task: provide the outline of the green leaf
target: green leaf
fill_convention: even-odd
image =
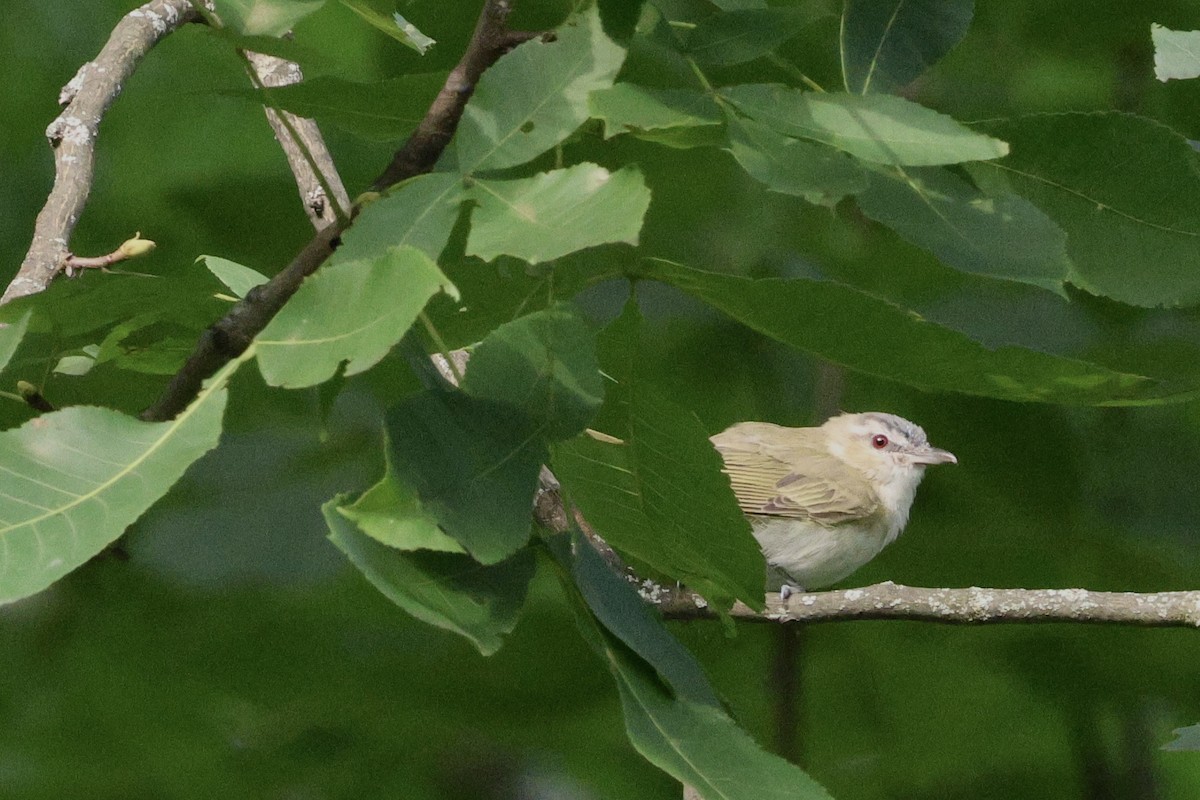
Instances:
[[[417,492],[423,510],[437,519],[440,528],[483,564],[494,564],[510,556],[527,542],[531,528],[531,509],[541,466],[546,460],[546,448],[540,431],[527,416],[510,406],[458,392],[426,391],[390,409],[386,418],[390,457],[397,477]]]
[[[694,588],[716,606],[727,609],[735,598],[761,609],[764,597],[765,566],[763,556],[736,501],[718,455],[700,421],[691,412],[669,401],[648,384],[637,368],[641,317],[633,301],[600,338],[603,371],[616,382],[607,387],[605,403],[593,427],[621,441],[616,443],[584,436],[554,447],[553,468],[570,500],[579,506],[591,526],[613,547]]]
[[[239,34],[251,36],[260,35],[279,37],[291,30],[300,20],[316,11],[324,4],[325,0],[213,0],[215,8],[223,26]]]
[[[506,403],[523,411],[543,429],[547,438],[565,439],[581,433],[601,405],[604,389],[595,350],[595,334],[573,305],[561,303],[549,309],[524,316],[497,328],[473,350],[462,388],[469,394]]]
[[[821,18],[823,14],[812,5],[793,7],[733,10],[711,15],[703,20],[690,32],[686,42],[687,52],[699,63],[710,66],[727,66],[752,60],[768,53],[797,34],[805,27]]]
[[[761,749],[713,700],[705,678],[689,654],[680,645],[664,640],[665,633],[646,612],[639,616],[629,604],[630,588],[619,589],[596,571],[608,568],[602,563],[584,563],[586,543],[577,546],[573,574],[588,603],[575,591],[567,591],[580,632],[611,672],[617,684],[630,741],[646,759],[710,800],[831,800],[826,791],[799,768]],[[562,545],[551,541],[551,548],[562,563]],[[594,613],[606,627],[613,625],[622,633],[598,626]]]
[[[589,95],[589,107],[591,115],[604,121],[606,139],[628,132],[639,138],[669,146],[688,147],[719,143],[722,118],[719,107],[709,95],[697,91],[680,89],[653,89],[629,83],[620,83],[594,92]]]
[[[1124,113],[1107,112],[1094,114],[1033,115],[1012,120],[982,123],[978,126],[1013,143],[1013,155],[978,171],[994,174],[1045,212],[1067,235],[1067,253],[1075,267],[1068,280],[1086,291],[1140,306],[1200,304],[1200,159],[1182,136],[1156,122]]]
[[[223,94],[249,99],[257,104],[267,105],[333,125],[353,134],[375,141],[391,141],[403,138],[414,130],[445,82],[446,72],[410,74],[374,83],[361,83],[330,76],[317,76],[296,84],[271,88],[265,91],[249,89],[229,90]]]
[[[147,423],[106,408],[77,406],[41,415],[17,429],[0,433],[0,470],[5,474],[0,502],[0,603],[16,600],[42,590],[101,551],[116,539],[180,478],[189,465],[216,446],[220,435],[228,380],[247,355],[230,362],[207,383],[194,402],[171,422]]]
[[[531,40],[513,50],[485,72],[464,111],[454,143],[458,169],[465,173],[513,166],[527,162],[564,140],[589,117],[588,96],[594,90],[610,86],[624,59],[625,51],[606,36],[594,7],[558,29],[555,41]]]
[[[1154,56],[1155,74],[1158,80],[1165,82],[1174,79],[1188,79],[1200,77],[1200,31],[1174,31],[1157,24],[1151,24],[1151,35],[1154,47]]]
[[[1200,724],[1190,726],[1176,729],[1172,732],[1176,735],[1176,739],[1168,743],[1162,747],[1163,750],[1174,751],[1200,751]]]
[[[490,655],[500,648],[503,636],[511,631],[517,622],[534,569],[532,553],[526,550],[499,564],[485,567],[462,554],[426,552],[404,552],[386,546],[361,532],[339,512],[351,496],[339,495],[323,505],[322,511],[330,531],[329,538],[384,595],[417,619],[463,636],[471,641],[483,655]]]
[[[844,6],[840,40],[842,70],[847,91],[863,94],[895,92],[917,78],[958,43],[970,27],[975,0],[847,0]]]
[[[378,10],[367,0],[341,0],[342,4],[349,8],[372,26],[422,55],[435,44],[435,40],[427,36],[398,13],[393,12],[390,16]]]
[[[972,131],[949,117],[902,98],[888,95],[859,95],[836,93],[803,92],[782,85],[764,84],[745,84],[722,89],[718,92],[746,115],[784,134],[823,142],[867,161],[900,165],[938,165],[997,158],[1009,152],[1005,142]]]
[[[1159,393],[1156,382],[1142,376],[1118,372],[1084,361],[1064,358],[1014,346],[989,348],[958,332],[926,320],[917,313],[851,287],[833,282],[800,278],[755,280],[700,271],[657,259],[648,265],[647,276],[671,284],[706,302],[760,333],[843,366],[924,390],[956,392],[1022,402],[1047,402],[1085,404],[1118,404],[1155,398]]]
[[[341,363],[346,362],[345,375],[360,373],[375,365],[400,340],[432,296],[442,290],[454,296],[456,290],[427,255],[410,246],[390,249],[378,259],[329,264],[306,281],[254,342],[260,369],[268,385],[294,388],[313,386],[335,376]]]
[[[5,368],[24,338],[32,314],[32,310],[26,310],[16,321],[3,325],[0,329],[0,371]]]
[[[355,523],[359,530],[385,545],[402,550],[429,550],[454,553],[465,553],[463,546],[440,530],[434,515],[423,508],[415,490],[399,479],[392,464],[389,445],[385,445],[385,473],[382,479],[351,503],[336,505],[336,512]]]
[[[473,214],[466,252],[489,261],[501,255],[510,255],[534,263],[549,261],[584,248],[615,242],[637,244],[643,218],[650,202],[650,193],[639,170],[630,165],[614,173],[594,164],[585,163],[523,179],[505,181],[478,180],[470,193],[478,205]]]
[[[673,690],[678,697],[700,704],[716,708],[721,705],[696,658],[667,630],[652,608],[638,593],[632,584],[617,573],[583,537],[577,535],[573,541],[571,566],[573,578],[590,611],[604,627],[655,669],[658,674]]]
[[[729,122],[729,151],[746,172],[772,191],[799,196],[813,204],[834,205],[846,195],[858,193],[867,187],[867,176],[856,162],[844,154],[827,146],[785,136],[751,119],[732,116]]]
[[[250,268],[226,259],[214,256],[202,255],[195,260],[203,261],[206,268],[238,298],[242,298],[254,287],[268,281],[268,277]]]
[[[392,188],[386,195],[367,204],[356,217],[353,224],[342,237],[342,244],[329,259],[329,264],[380,258],[391,248],[407,245],[422,251],[431,259],[436,260],[448,241],[464,197],[461,176],[449,173],[434,173],[416,177]]]
[[[1066,234],[1028,200],[1011,193],[985,194],[945,169],[932,167],[872,171],[868,189],[857,196],[860,209],[868,216],[888,226],[915,245],[927,249],[948,265],[962,271],[1021,281],[1060,291],[1071,265],[1066,253]]]

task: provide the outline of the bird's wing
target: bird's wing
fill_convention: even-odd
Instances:
[[[821,434],[814,429],[791,429],[764,423],[741,423],[711,438],[721,456],[740,507],[746,514],[811,520],[824,525],[831,525],[863,518],[874,514],[880,505],[877,496],[864,476],[826,451],[821,444]]]

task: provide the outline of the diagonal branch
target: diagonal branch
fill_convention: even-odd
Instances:
[[[158,400],[141,414],[142,419],[152,421],[170,420],[186,407],[198,393],[204,381],[230,360],[243,352],[299,287],[304,278],[320,267],[332,253],[350,222],[336,221],[321,230],[283,271],[250,292],[202,335],[185,364],[172,379]],[[519,42],[534,36],[507,31],[506,24],[512,5],[511,0],[486,0],[473,36],[463,56],[417,129],[396,154],[392,162],[372,186],[382,188],[429,171],[449,142],[475,84],[484,71]]]
[[[152,0],[127,14],[114,28],[106,44],[94,60],[84,64],[60,93],[59,102],[65,108],[47,129],[46,134],[55,153],[55,181],[46,203],[37,218],[31,246],[17,274],[0,297],[0,303],[44,290],[62,267],[69,253],[68,242],[86,203],[92,183],[96,140],[101,119],[143,57],[161,39],[184,24],[200,19],[189,0]]]

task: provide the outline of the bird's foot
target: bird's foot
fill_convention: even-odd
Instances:
[[[780,596],[782,601],[786,602],[791,595],[804,592],[805,591],[802,587],[787,585],[789,584],[783,584],[780,589]]]

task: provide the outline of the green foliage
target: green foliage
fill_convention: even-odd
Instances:
[[[553,464],[572,502],[577,503],[590,523],[610,545],[662,573],[696,588],[719,608],[728,608],[736,598],[755,608],[762,605],[765,564],[720,467],[720,460],[698,419],[686,409],[677,406],[655,389],[638,365],[636,355],[641,347],[641,319],[636,304],[631,300],[622,316],[605,331],[600,343],[601,366],[613,382],[594,427],[618,442],[585,436],[555,447]]]
[[[39,592],[101,551],[163,495],[194,461],[217,445],[226,401],[225,384],[241,362],[236,359],[215,376],[193,403],[172,422],[144,423],[106,408],[75,407],[42,415],[18,429],[0,433],[0,461],[7,476],[0,496],[0,541],[4,544],[0,560],[0,602],[9,602]]]
[[[261,112],[230,95],[318,118],[352,195],[368,186],[427,109],[474,31],[479,4],[405,3],[399,18],[391,0],[219,2],[225,31],[181,32],[149,56],[103,123],[94,195],[70,243],[78,254],[110,252],[116,231],[152,230],[160,250],[137,266],[154,277],[92,272],[0,309],[0,418],[2,600],[38,592],[109,544],[177,483],[129,534],[132,564],[96,563],[8,614],[0,636],[15,665],[1,679],[11,724],[0,748],[21,796],[79,796],[73,763],[153,762],[161,778],[102,774],[93,795],[180,796],[176,776],[203,762],[227,778],[229,741],[238,742],[246,795],[476,797],[545,784],[583,797],[674,797],[685,780],[707,797],[828,797],[817,783],[758,744],[779,713],[765,676],[774,631],[664,624],[585,542],[533,529],[530,513],[549,459],[563,496],[637,571],[698,589],[714,609],[762,604],[764,565],[707,437],[738,418],[810,424],[827,408],[891,410],[916,420],[963,459],[958,471],[928,476],[906,536],[851,580],[953,585],[1081,585],[1127,590],[1187,587],[1194,579],[1194,474],[1200,467],[1199,182],[1194,139],[1195,84],[1153,82],[1195,76],[1194,33],[1147,26],[1192,12],[1178,2],[1061,18],[1040,6],[944,0],[833,3],[748,0],[605,2],[561,20],[567,3],[515,2],[513,29],[547,30],[485,71],[436,170],[364,198],[335,252],[252,345],[264,379],[233,365],[175,422],[148,424],[128,416],[154,399],[209,325],[292,257],[311,234]],[[840,798],[1044,796],[1079,782],[1081,752],[1096,794],[1134,796],[1122,775],[1165,773],[1163,797],[1192,796],[1197,779],[1184,754],[1138,753],[1199,716],[1186,632],[941,630],[890,624],[814,628],[804,644],[805,766]],[[65,30],[39,7],[1,37],[28,70],[5,103],[3,200],[16,224],[0,228],[8,264],[18,264],[52,164],[44,152],[45,105],[63,79],[60,52],[97,53],[121,8],[103,1]],[[297,59],[307,80],[264,92],[248,89],[235,46]],[[461,388],[434,372],[429,352],[472,346]],[[48,707],[58,730],[107,728],[69,752],[45,732]],[[566,604],[534,564],[547,547],[564,571]],[[16,381],[33,385],[60,409],[32,420]],[[634,750],[609,740],[622,710],[631,744],[666,775],[622,757]],[[173,103],[181,76],[202,77],[193,103]],[[567,614],[601,661],[588,666]],[[406,774],[379,788],[379,762]],[[1194,725],[1167,748],[1195,750]],[[332,577],[349,560],[368,580]],[[224,446],[180,480],[188,465],[218,442]],[[144,619],[162,621],[162,637],[145,638]],[[244,631],[217,654],[227,623]]]
[[[295,295],[255,340],[254,347],[262,374],[269,385],[298,388],[316,385],[333,377],[345,361],[344,375],[354,375],[377,364],[416,320],[428,300],[440,291],[456,295],[456,291],[430,258],[411,245],[389,249],[381,256],[371,260],[343,261],[307,278]],[[353,317],[340,313],[345,303],[357,310]]]

